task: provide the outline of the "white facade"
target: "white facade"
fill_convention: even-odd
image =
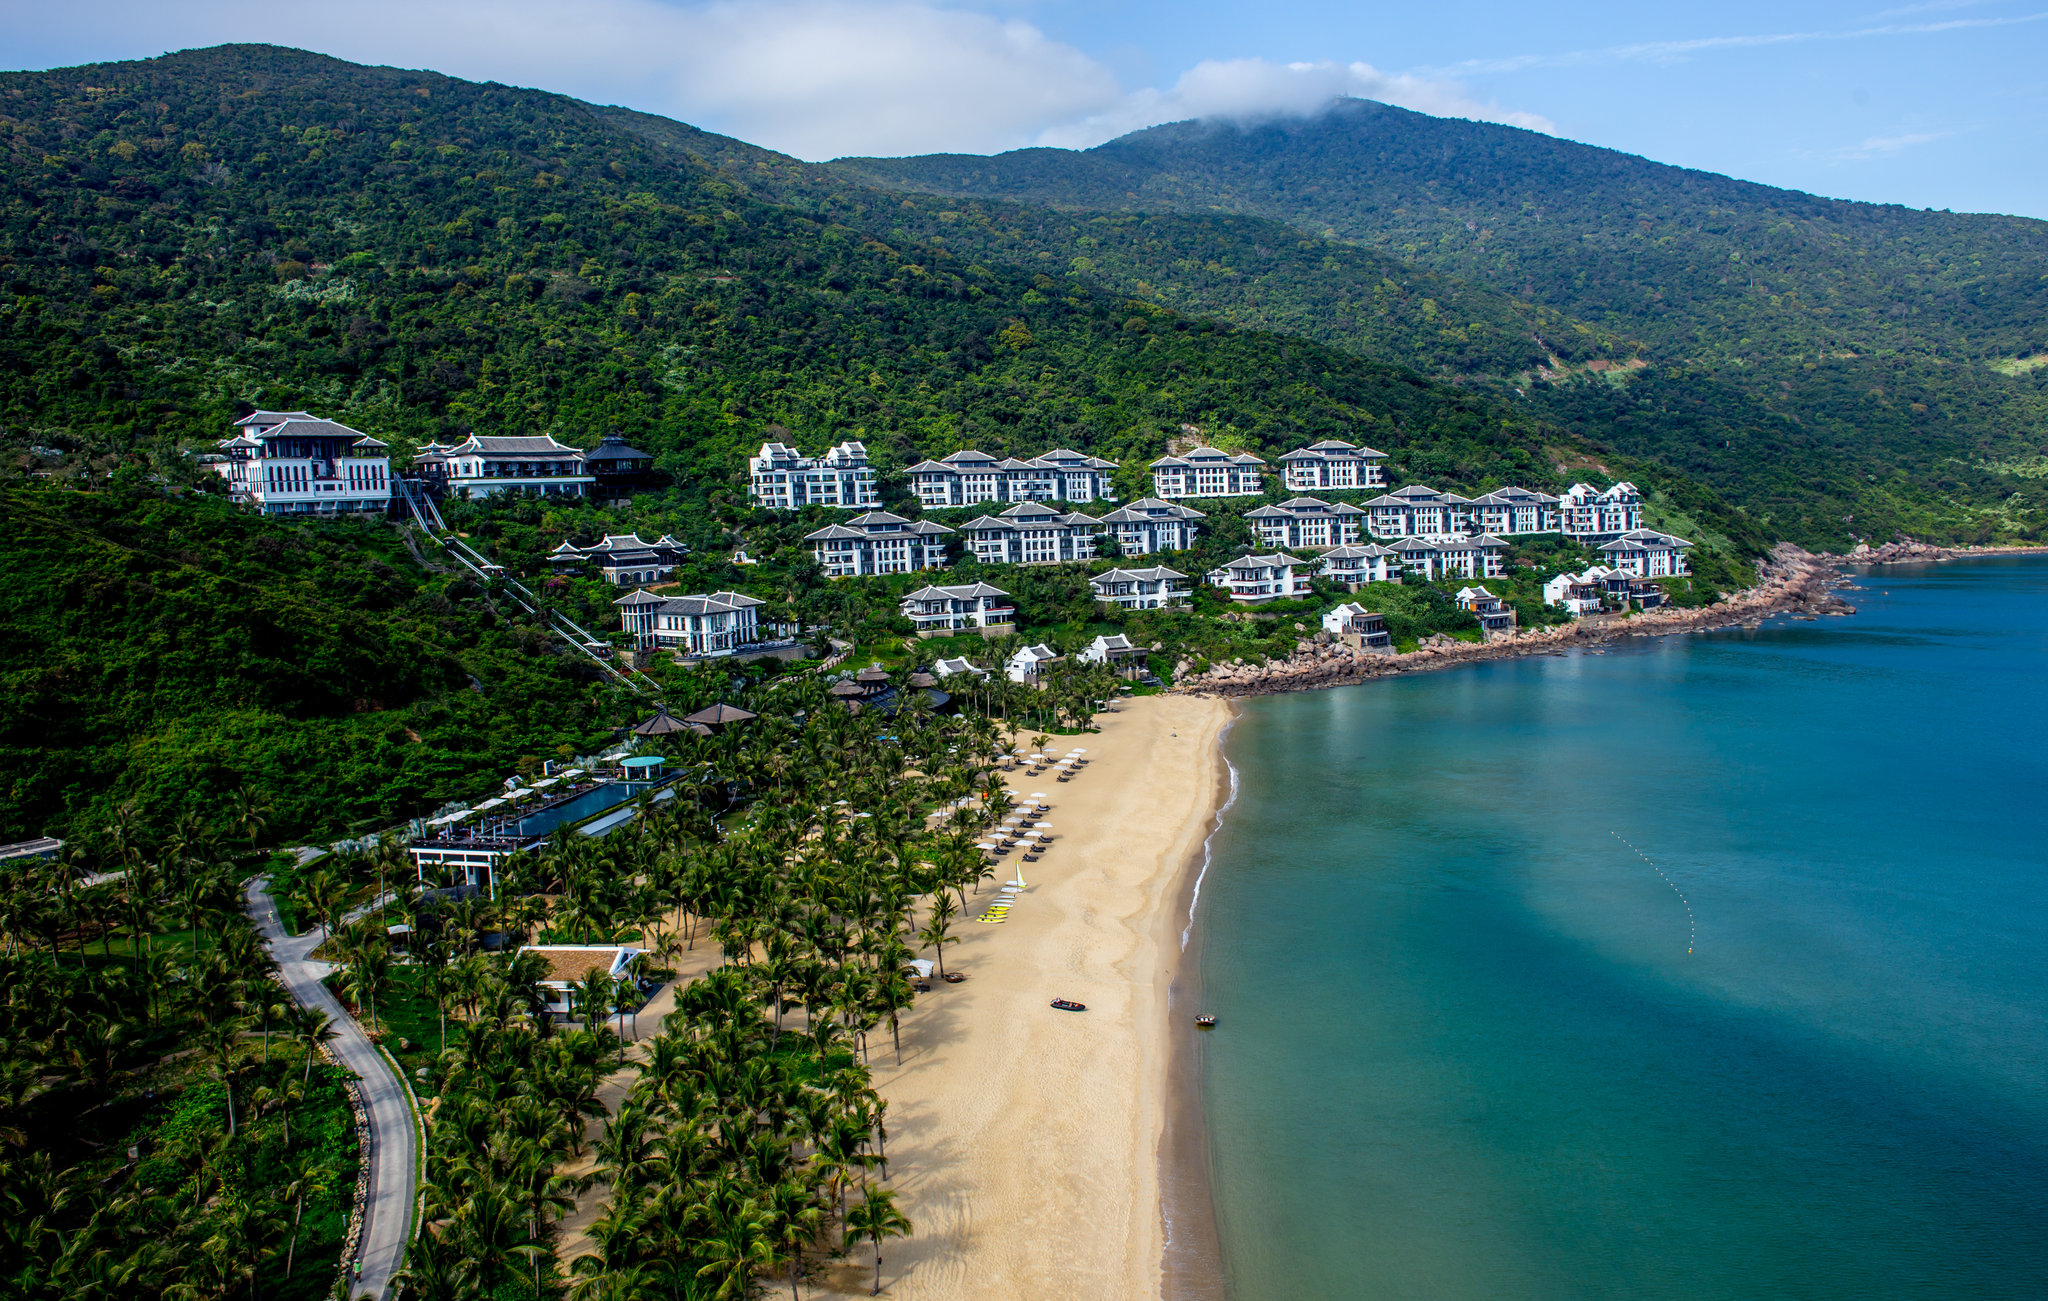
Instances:
[[[1008,593],[989,584],[977,583],[946,587],[929,586],[909,594],[902,601],[901,612],[920,631],[953,631],[1011,626],[1015,623],[1016,609]]]
[[[733,591],[675,597],[662,597],[640,590],[614,602],[621,612],[622,625],[642,648],[673,649],[690,656],[722,656],[759,644],[758,610],[765,602]]]
[[[926,508],[972,506],[986,503],[1063,501],[1079,503],[1115,499],[1109,476],[1117,464],[1067,449],[1055,450],[1030,459],[1001,458],[969,449],[934,461],[920,462],[908,471],[913,489]]]
[[[1636,529],[1598,547],[1604,562],[1613,569],[1636,577],[1649,578],[1687,575],[1689,568],[1685,553],[1692,545],[1689,541],[1651,530]]]
[[[595,562],[606,581],[618,587],[661,582],[668,579],[688,549],[670,534],[650,543],[636,534],[606,535],[601,542],[580,548],[565,540],[547,557],[551,568],[563,570]]]
[[[1353,639],[1360,645],[1376,648],[1391,648],[1391,637],[1385,625],[1384,616],[1367,610],[1357,603],[1344,603],[1326,613],[1321,620],[1322,630],[1336,637]]]
[[[1038,502],[1023,502],[995,516],[981,516],[960,526],[960,531],[976,559],[989,564],[1049,564],[1091,559],[1096,555],[1096,539],[1104,527],[1099,520],[1081,513],[1066,514]]]
[[[810,458],[779,442],[767,442],[749,462],[750,494],[758,507],[771,510],[797,509],[813,505],[847,509],[871,509],[879,505],[879,489],[863,443],[847,440],[829,450],[820,458]]]
[[[877,511],[861,515],[841,525],[831,525],[806,535],[814,556],[830,578],[913,572],[946,567],[946,537],[954,531],[931,521],[910,521],[890,513]]]
[[[1005,665],[1005,674],[1011,681],[1036,685],[1047,666],[1064,658],[1047,645],[1038,644],[1023,647],[1015,653]]]
[[[1507,486],[1471,499],[1468,510],[1471,526],[1479,531],[1501,536],[1555,532],[1561,531],[1560,498],[1512,486]]]
[[[1118,665],[1133,660],[1142,660],[1147,652],[1129,641],[1128,637],[1122,634],[1097,635],[1089,645],[1075,656],[1077,662],[1085,663]]]
[[[331,514],[387,511],[391,495],[388,445],[354,429],[301,412],[256,411],[235,422],[236,435],[219,443],[221,459],[210,463],[226,482],[231,500],[256,507],[264,514]]]
[[[1399,581],[1402,570],[1399,550],[1371,543],[1360,546],[1341,546],[1324,553],[1319,562],[1318,575],[1346,585],[1353,590],[1372,583]]]
[[[988,670],[980,668],[964,657],[950,659],[942,658],[933,663],[932,673],[939,678],[944,678],[961,675],[973,678],[985,678],[989,676]]]
[[[1462,537],[1470,531],[1470,500],[1456,494],[1443,492],[1421,485],[1410,485],[1366,502],[1368,531],[1376,538],[1389,539]]]
[[[1247,555],[1208,574],[1208,583],[1223,589],[1236,601],[1250,603],[1310,595],[1312,591],[1308,563],[1288,555]]]
[[[1582,542],[1590,542],[1612,538],[1642,528],[1641,495],[1632,483],[1620,482],[1605,490],[1596,490],[1584,483],[1574,484],[1559,501],[1561,529],[1566,535]]]
[[[1264,491],[1263,475],[1267,462],[1247,453],[1231,454],[1214,447],[1203,446],[1192,449],[1183,455],[1162,457],[1151,464],[1156,496],[1166,500],[1259,495]]]
[[[1490,535],[1446,539],[1410,538],[1402,540],[1393,547],[1399,553],[1401,564],[1431,580],[1453,576],[1467,579],[1504,577],[1504,555],[1507,544],[1504,540]]]
[[[595,479],[585,460],[585,451],[556,441],[552,436],[472,436],[454,445],[432,445],[415,458],[416,469],[457,498],[484,497],[515,490],[544,495],[582,496]]]
[[[1288,549],[1323,549],[1353,545],[1358,542],[1362,523],[1367,517],[1367,511],[1348,503],[1329,503],[1313,497],[1297,497],[1276,505],[1263,506],[1245,513],[1261,546]]]
[[[1541,590],[1546,604],[1562,607],[1574,616],[1600,611],[1605,590],[1604,581],[1612,571],[1604,567],[1595,565],[1580,573],[1563,573],[1547,581]]]
[[[1172,609],[1187,606],[1193,587],[1188,575],[1163,567],[1140,569],[1112,569],[1089,578],[1090,588],[1096,601],[1126,609]]]
[[[1322,490],[1356,490],[1385,488],[1384,453],[1338,440],[1324,440],[1281,457],[1285,486],[1289,491],[1311,493]]]
[[[1100,522],[1117,543],[1121,555],[1128,557],[1187,550],[1193,548],[1203,515],[1193,509],[1154,498],[1144,498],[1102,517]]]
[[[1516,621],[1513,611],[1488,589],[1473,586],[1459,589],[1454,598],[1460,607],[1474,614],[1479,621],[1483,635],[1492,636],[1512,631]]]

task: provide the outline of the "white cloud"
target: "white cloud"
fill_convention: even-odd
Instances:
[[[1866,161],[1874,158],[1891,156],[1913,147],[1947,138],[1955,133],[1950,131],[1932,131],[1881,137],[1869,137],[1857,144],[1836,149],[1825,156],[1832,161],[1839,162]]]
[[[1109,110],[1048,128],[1040,135],[1040,144],[1086,148],[1139,128],[1193,117],[1244,120],[1311,113],[1338,97],[1370,98],[1437,115],[1495,121],[1547,132],[1555,129],[1546,118],[1475,101],[1453,82],[1404,74],[1387,74],[1363,62],[1341,63],[1331,61],[1279,64],[1260,59],[1206,60],[1182,75],[1170,90],[1145,89],[1126,95]]]
[[[1309,113],[1338,96],[1368,96],[1427,112],[1552,129],[1544,118],[1477,102],[1447,78],[1383,73],[1366,63],[1222,60],[1199,63],[1169,88],[1126,91],[1103,63],[1025,22],[931,0],[348,0],[313,6],[264,0],[90,0],[63,6],[40,0],[0,0],[0,23],[10,51],[38,50],[43,65],[131,57],[226,42],[267,42],[316,50],[354,61],[427,68],[458,76],[541,88],[659,113],[805,158],[940,151],[989,152],[1037,142],[1088,146],[1133,129],[1190,117],[1252,118]]]

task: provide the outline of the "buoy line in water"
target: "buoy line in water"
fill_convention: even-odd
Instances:
[[[1651,866],[1679,898],[1687,914],[1689,926],[1688,946],[1687,953],[1692,955],[1696,943],[1697,931],[1696,918],[1691,907],[1689,900],[1681,889],[1657,863],[1616,832],[1610,831],[1612,835],[1646,863]]]

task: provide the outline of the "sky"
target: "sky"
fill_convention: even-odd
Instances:
[[[54,68],[243,40],[292,45],[347,58],[540,88],[670,116],[804,158],[1093,146],[1131,129],[1193,117],[1249,119],[1312,111],[1336,95],[1362,95],[1430,113],[1496,121],[1677,164],[1827,195],[1924,207],[2048,216],[2048,0],[1919,0],[1910,3],[1730,0],[1711,6],[1611,2],[1536,4],[1523,0],[1263,0],[459,0],[0,0],[0,68]]]

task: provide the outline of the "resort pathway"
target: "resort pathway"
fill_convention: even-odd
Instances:
[[[327,1013],[339,1035],[328,1045],[335,1058],[360,1079],[361,1094],[369,1119],[368,1161],[370,1177],[356,1259],[361,1262],[361,1276],[351,1284],[350,1297],[386,1298],[410,1240],[417,1189],[417,1131],[408,1095],[398,1076],[361,1027],[321,982],[332,966],[307,957],[325,935],[318,926],[297,937],[286,935],[267,889],[267,877],[258,876],[246,888],[246,904],[291,994],[301,1005]]]

